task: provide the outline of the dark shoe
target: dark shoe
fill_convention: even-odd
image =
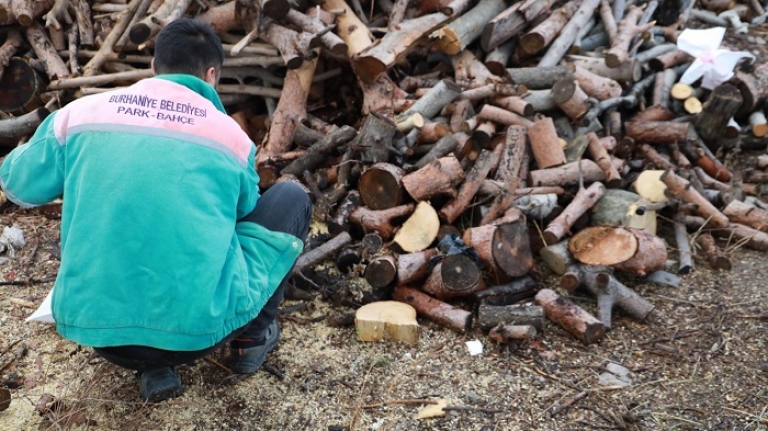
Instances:
[[[180,379],[173,369],[169,367],[159,368],[160,369],[147,370],[141,373],[140,378],[140,391],[142,400],[146,402],[158,402],[183,395],[183,388]]]
[[[247,348],[232,348],[229,360],[230,369],[237,374],[252,374],[259,370],[265,361],[267,354],[275,348],[279,339],[279,326],[276,319],[266,329],[265,344]]]

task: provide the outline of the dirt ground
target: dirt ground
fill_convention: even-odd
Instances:
[[[377,430],[757,430],[768,429],[768,299],[766,254],[722,243],[733,263],[732,271],[714,272],[697,257],[697,268],[676,287],[622,280],[656,306],[653,319],[641,323],[614,312],[614,326],[599,344],[585,346],[550,321],[536,339],[513,350],[491,343],[478,328],[463,335],[420,318],[420,342],[415,346],[357,341],[354,327],[331,326],[331,319],[354,311],[350,308],[331,304],[315,292],[314,300],[288,300],[280,319],[282,334],[280,346],[267,360],[268,369],[242,379],[219,366],[223,352],[179,369],[186,390],[183,397],[153,405],[139,401],[138,380],[133,372],[113,366],[86,349],[60,338],[51,324],[23,322],[50,289],[59,264],[58,232],[59,218],[51,209],[22,210],[13,207],[0,214],[0,227],[15,225],[23,230],[27,244],[0,267],[0,388],[9,388],[12,397],[9,408],[0,412],[0,430],[304,430],[308,431]],[[601,375],[617,364],[630,371],[629,386],[601,382]],[[442,400],[448,405],[445,416],[416,420],[417,411]],[[757,28],[749,44],[764,54],[766,29]],[[570,298],[591,312],[597,313],[594,299],[578,294]],[[560,290],[556,279],[537,262],[544,276],[540,286]],[[479,339],[483,353],[470,356],[466,342]]]

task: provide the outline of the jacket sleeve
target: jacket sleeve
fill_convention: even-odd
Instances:
[[[0,167],[0,186],[9,200],[23,207],[32,207],[46,204],[61,196],[63,192],[64,174],[64,149],[55,136],[53,124],[56,113],[48,116],[38,128],[30,141],[16,148],[8,154]]]
[[[241,219],[253,211],[260,196],[259,187],[259,178],[255,168],[255,154],[256,150],[254,145],[249,154],[247,161],[247,165],[243,171],[241,183],[241,187],[237,205],[237,220]]]

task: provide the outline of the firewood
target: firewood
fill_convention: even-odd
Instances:
[[[522,276],[528,273],[533,266],[533,259],[525,219],[524,217],[513,222],[500,224],[478,226],[465,229],[462,238],[463,242],[476,250],[486,270],[497,280],[504,280]]]
[[[301,175],[305,170],[311,170],[320,165],[326,157],[340,146],[350,141],[356,136],[356,132],[354,128],[345,125],[329,135],[326,136],[312,146],[301,158],[297,159],[281,170],[281,174]]]
[[[600,320],[606,328],[612,328],[611,317],[614,305],[619,307],[630,316],[641,321],[645,320],[651,313],[655,307],[641,296],[614,278],[610,271],[604,268],[580,264],[570,266],[561,279],[561,286],[572,292],[580,286],[585,287],[588,292],[598,299],[598,313]]]
[[[742,96],[743,103],[741,108],[738,112],[738,115],[742,116],[752,112],[762,105],[768,95],[768,63],[764,63],[754,67],[754,69],[749,72],[738,70],[734,71],[734,76],[731,81],[739,90]]]
[[[405,189],[412,198],[416,201],[427,200],[439,195],[455,196],[456,191],[454,187],[459,184],[464,180],[465,176],[464,172],[455,156],[452,155],[434,160],[423,167],[404,176],[402,182]]]
[[[533,122],[524,117],[502,108],[487,104],[486,103],[477,114],[478,119],[490,120],[508,126],[517,125],[527,127],[532,127]]]
[[[37,57],[43,61],[47,75],[52,80],[64,78],[68,76],[69,72],[65,64],[59,55],[53,47],[43,28],[37,22],[33,22],[25,27],[27,39],[34,50]]]
[[[543,11],[548,10],[553,2],[552,0],[526,0],[514,4],[504,10],[486,24],[483,30],[481,38],[481,46],[484,51],[488,52],[494,49],[517,34],[525,28],[529,22],[537,18]]]
[[[459,189],[456,197],[445,204],[439,211],[440,217],[448,223],[451,224],[464,212],[479,189],[484,179],[488,176],[489,172],[495,169],[499,162],[503,146],[499,146],[496,151],[482,150],[479,156]]]
[[[557,65],[573,43],[580,28],[584,27],[599,6],[600,0],[584,0],[568,23],[562,29],[558,37],[554,40],[545,54],[540,60],[538,64],[539,67],[549,67]]]
[[[476,292],[485,288],[485,282],[481,271],[477,263],[467,256],[459,253],[446,256],[436,264],[427,278],[421,287],[423,291],[440,300],[444,300],[450,298],[469,296]]]
[[[617,67],[613,68],[609,68],[603,59],[592,57],[576,55],[570,55],[565,58],[566,63],[575,66],[580,67],[600,76],[614,80],[623,85],[636,82],[640,80],[642,76],[642,63],[631,59],[622,63]]]
[[[208,10],[199,15],[197,19],[211,26],[211,27],[215,33],[221,35],[227,33],[236,28],[241,26],[237,18],[236,7],[238,7],[238,1],[230,1],[220,4],[211,6]],[[137,39],[144,36],[138,35],[137,34]]]
[[[646,31],[655,25],[655,21],[641,25],[637,25],[643,13],[642,9],[636,6],[631,5],[627,14],[618,24],[618,31],[610,49],[605,53],[605,61],[607,66],[611,68],[616,68],[628,60],[628,53],[632,39],[636,36]]]
[[[637,141],[652,144],[665,144],[682,143],[686,141],[691,127],[690,123],[656,122],[628,122],[624,124],[625,128],[626,136],[633,138]]]
[[[412,287],[402,286],[396,286],[392,295],[394,300],[403,302],[412,306],[416,309],[417,313],[445,327],[461,332],[465,332],[469,330],[472,322],[472,313],[468,311],[453,306],[432,297]]]
[[[705,232],[698,235],[697,239],[703,253],[707,259],[710,266],[714,269],[730,271],[732,269],[732,265],[730,259],[724,255],[716,243],[714,237],[710,234]]]
[[[604,172],[604,181],[607,187],[612,188],[620,186],[622,179],[620,174],[613,164],[607,151],[600,141],[600,140],[594,132],[591,132],[586,135],[589,139],[588,150],[592,159]]]
[[[543,307],[545,316],[568,331],[583,343],[587,345],[599,342],[605,336],[605,326],[597,319],[585,310],[570,300],[560,296],[552,290],[548,289],[543,289],[536,294],[536,303]]]
[[[586,188],[581,188],[571,202],[558,217],[551,221],[542,233],[542,236],[546,244],[553,244],[563,238],[579,217],[595,204],[605,192],[605,186],[599,182],[595,182]]]
[[[628,231],[634,235],[637,241],[637,248],[633,256],[618,263],[611,265],[616,269],[623,272],[641,276],[641,277],[664,268],[668,257],[666,246],[662,239],[655,235],[640,229],[627,228]]]
[[[567,270],[568,266],[576,262],[574,258],[571,254],[568,248],[569,240],[564,240],[556,243],[547,245],[539,251],[539,255],[544,262],[555,274],[560,275],[564,274]]]
[[[617,24],[611,6],[607,0],[601,0],[599,11],[599,15],[609,42],[613,44],[617,38],[618,30]]]
[[[525,34],[520,39],[520,47],[526,54],[533,55],[538,53],[548,46],[558,35],[574,14],[579,6],[579,1],[572,0],[556,10],[546,19]]]
[[[696,205],[696,211],[703,216],[709,218],[709,223],[717,227],[726,227],[729,223],[728,217],[723,214],[713,205],[691,186],[690,182],[680,177],[670,170],[666,170],[661,176],[660,179],[667,187],[671,195],[685,202]]]
[[[50,113],[48,109],[41,107],[22,115],[7,119],[0,120],[0,138],[14,138],[26,135],[31,135],[48,115]]]
[[[510,39],[510,40],[502,44],[490,52],[485,57],[485,64],[489,71],[490,71],[497,76],[503,76],[505,73],[506,67],[517,46],[517,43],[515,39]]]
[[[500,324],[529,325],[541,332],[544,327],[544,309],[538,305],[498,305],[480,304],[478,308],[477,326],[484,330],[488,330]]]
[[[348,232],[342,232],[340,233],[321,245],[311,250],[303,252],[294,265],[293,274],[297,274],[310,267],[322,261],[331,256],[343,247],[350,243],[353,240]]]
[[[22,58],[14,57],[9,59],[4,68],[0,68],[0,88],[4,88],[0,95],[0,110],[16,115],[22,115],[34,110],[42,105],[41,95],[46,89],[46,83],[44,78],[32,65],[30,61]]]
[[[733,241],[743,242],[746,247],[759,251],[768,251],[768,233],[763,232],[745,225],[735,223],[731,223],[724,227],[718,227],[710,231],[713,235],[717,235]],[[711,221],[699,216],[685,216],[685,224],[694,229],[700,229],[704,227],[712,228]]]
[[[710,97],[705,104],[702,111],[693,121],[695,127],[698,134],[711,150],[716,151],[723,143],[723,131],[737,111],[741,105],[743,99],[741,94],[735,86],[728,84],[723,84],[714,89]]]
[[[763,137],[768,135],[768,122],[765,115],[762,111],[758,110],[750,114],[749,119],[750,127],[753,135],[757,137]]]
[[[350,6],[343,0],[323,0],[321,5],[324,10],[329,12],[340,11],[336,16],[336,27],[338,36],[348,45],[347,57],[351,58],[372,45],[373,41],[373,37],[367,25],[361,21]]]
[[[553,84],[551,97],[560,108],[570,118],[576,122],[585,116],[590,107],[587,101],[588,97],[585,92],[581,89],[577,81],[573,79],[561,79]]]
[[[684,51],[677,49],[658,56],[649,60],[647,63],[650,69],[657,72],[677,66],[692,61],[694,58]]]
[[[502,182],[501,188],[479,223],[480,226],[488,224],[494,221],[511,206],[517,196],[517,191],[520,181],[519,175],[524,162],[524,158],[527,153],[526,138],[526,128],[519,126],[509,126],[507,130],[498,166],[496,170],[495,179]]]
[[[604,180],[604,173],[596,163],[589,159],[585,159],[580,161],[567,163],[564,165],[552,168],[534,170],[529,173],[529,178],[531,185],[535,187],[542,186],[563,186],[574,185],[578,183],[581,177],[587,183]],[[578,166],[581,165],[581,170]]]
[[[177,1],[171,0],[165,0],[161,7],[154,12],[133,25],[129,29],[128,25],[140,6],[139,4],[133,11],[128,10],[128,15],[122,18],[121,25],[122,28],[115,37],[115,43],[127,28],[129,32],[130,41],[137,45],[141,44],[158,34],[161,29],[165,24],[174,20],[184,13],[191,3],[191,0],[181,0]],[[132,0],[132,4],[151,0]]]
[[[397,131],[397,126],[388,118],[375,112],[368,114],[356,137],[347,145],[352,149],[360,151],[359,160],[364,163],[374,163],[386,162],[390,159],[390,155],[393,147],[393,138]]]
[[[430,119],[434,117],[440,112],[443,107],[458,97],[461,93],[461,88],[455,83],[445,80],[441,80],[424,95],[418,99],[416,103],[404,113],[397,117],[406,117],[414,113],[420,113],[426,118]]]
[[[678,253],[678,274],[688,274],[693,270],[695,265],[693,259],[692,247],[687,233],[687,229],[684,223],[684,213],[682,208],[678,207],[675,215],[675,219],[672,221],[675,241]]]
[[[574,76],[580,88],[590,97],[600,100],[605,100],[620,97],[622,92],[622,88],[615,80],[598,75],[588,70],[578,66],[574,66]]]
[[[486,23],[504,10],[506,6],[503,0],[482,0],[471,9],[450,23],[431,33],[430,38],[435,39],[434,45],[435,49],[439,50],[449,55],[455,55],[464,50],[468,45],[479,37],[483,31],[483,25],[478,23]]]
[[[404,191],[402,179],[405,174],[404,170],[398,166],[388,163],[381,162],[371,166],[364,171],[359,180],[357,188],[363,201],[364,205],[371,209],[376,210],[390,208],[402,204],[404,197]]]
[[[417,169],[421,169],[433,162],[439,159],[452,156],[458,145],[457,135],[447,134],[442,137],[417,161],[411,165],[403,165],[408,170]],[[448,174],[453,174],[453,171],[449,171]]]
[[[9,25],[17,22],[25,27],[32,25],[36,18],[49,11],[55,2],[52,0],[44,0],[31,2],[26,0],[10,0],[9,5],[11,7],[6,10],[5,16],[0,16],[0,25]]]
[[[396,258],[392,253],[383,253],[372,258],[365,268],[364,274],[363,275],[366,280],[374,289],[378,289],[386,287],[390,285],[395,281],[397,273]]]
[[[559,80],[573,78],[573,68],[566,66],[549,66],[545,67],[530,67],[512,68],[506,69],[507,78],[513,83],[524,85],[528,89],[534,90],[539,89],[551,89],[554,84]]]
[[[357,226],[365,232],[376,232],[384,238],[388,240],[393,236],[395,229],[394,220],[407,216],[414,211],[415,204],[405,204],[398,206],[381,210],[372,210],[362,206],[358,207],[352,211],[349,217],[349,221],[353,224]]]
[[[418,282],[427,278],[430,273],[430,262],[438,253],[437,248],[431,248],[424,250],[415,252],[398,254],[397,259],[397,285],[401,286]]]
[[[528,130],[528,136],[530,140],[531,151],[538,167],[544,169],[562,165],[566,163],[566,159],[565,154],[558,138],[554,123],[551,117],[545,117],[535,122]]]
[[[536,328],[530,325],[506,325],[500,324],[490,330],[488,336],[490,340],[503,344],[509,344],[517,340],[529,340],[534,338],[537,334]]]
[[[518,96],[507,96],[503,97],[497,97],[490,100],[491,104],[501,107],[522,116],[528,117],[533,116],[536,112],[533,105],[524,99]]]
[[[768,210],[749,205],[739,200],[733,200],[721,211],[731,222],[741,224],[763,232],[768,232]]]
[[[538,289],[535,281],[530,276],[526,275],[501,284],[498,284],[475,293],[474,298],[479,304],[483,305],[500,306],[509,305],[534,297]]]
[[[551,89],[546,89],[544,90],[531,90],[521,96],[521,97],[533,107],[536,112],[541,112],[554,110],[558,108],[557,104],[554,101],[551,96]]]
[[[423,250],[430,246],[437,237],[440,223],[437,213],[431,205],[425,201],[421,201],[416,206],[414,211],[404,223],[395,236],[392,242],[399,245],[402,250],[406,252],[414,252]]]
[[[422,37],[447,20],[447,16],[439,12],[407,20],[399,24],[396,30],[389,32],[377,43],[360,52],[352,58],[352,64],[356,74],[363,82],[370,83],[379,75],[394,65],[397,60],[405,55]]]
[[[638,249],[638,239],[629,229],[622,227],[600,226],[593,226],[582,229],[572,237],[568,244],[568,250],[577,261],[590,265],[611,266],[627,260],[634,256]]]
[[[346,42],[334,33],[327,31],[328,29],[318,17],[309,16],[317,12],[314,10],[311,14],[306,14],[294,9],[289,9],[285,16],[286,20],[303,29],[305,32],[319,34],[320,43],[333,54],[342,56],[346,54],[348,49]]]
[[[412,306],[400,301],[380,301],[367,304],[359,308],[355,313],[355,326],[357,338],[362,341],[387,341],[402,342],[408,344],[414,344],[418,342],[419,336],[419,326],[416,319],[416,310]]]

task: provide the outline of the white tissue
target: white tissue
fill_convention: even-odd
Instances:
[[[702,77],[701,87],[711,90],[730,79],[733,75],[733,69],[741,58],[749,58],[754,60],[755,56],[748,52],[739,51],[737,52],[719,48],[726,31],[724,27],[715,27],[710,29],[698,30],[686,29],[678,35],[677,48],[696,58],[692,64],[680,78],[680,82],[691,84]]]

